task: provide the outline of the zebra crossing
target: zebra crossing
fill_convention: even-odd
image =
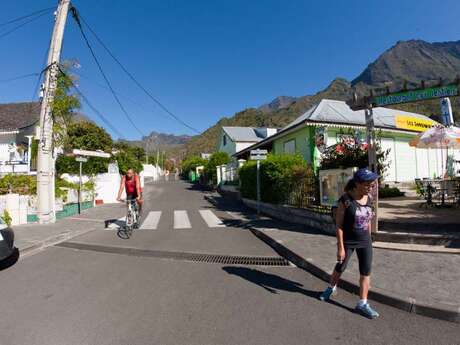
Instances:
[[[174,210],[173,215],[173,230],[186,230],[192,228],[192,222],[190,221],[189,212],[185,210]],[[141,221],[140,230],[157,230],[163,213],[162,211],[150,211]],[[198,213],[210,229],[211,228],[221,228],[226,226],[220,218],[215,215],[213,211],[209,210],[198,210]],[[121,217],[108,225],[104,230],[117,230],[123,227],[125,223],[125,217]],[[192,212],[197,212],[195,211],[189,211]]]

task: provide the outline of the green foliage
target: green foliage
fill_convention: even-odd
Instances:
[[[228,164],[230,162],[230,158],[228,154],[225,152],[217,152],[213,154],[212,154],[205,166],[205,173],[208,181],[212,182],[212,184],[216,185],[217,183],[217,174],[216,167],[220,165]]]
[[[129,144],[125,142],[115,142],[114,147],[117,152],[113,158],[117,161],[121,173],[124,174],[131,168],[135,170],[138,173],[142,171],[143,167],[142,165],[145,161],[145,149]]]
[[[379,188],[379,197],[382,198],[386,198],[404,196],[405,194],[405,193],[400,191],[397,187],[391,187],[385,186]]]
[[[63,199],[64,203],[66,201],[67,191],[69,189],[78,190],[79,186],[78,184],[69,182],[63,179],[57,178],[56,177],[55,184],[55,197],[58,198]]]
[[[92,176],[100,173],[105,173],[107,172],[109,160],[104,158],[96,157],[88,157],[88,161],[82,164],[82,174]],[[56,170],[58,175],[65,173],[75,175],[79,174],[79,164],[73,156],[59,155],[56,161]]]
[[[28,175],[18,175],[8,174],[0,179],[0,194],[7,194],[11,189],[11,192],[16,193],[23,195],[28,195],[28,194],[32,195],[36,194],[37,184],[36,177]]]
[[[70,152],[74,149],[79,149],[95,151],[100,150],[107,152],[111,151],[113,143],[112,139],[108,133],[102,128],[91,122],[87,121],[82,121],[80,122],[70,123],[67,127],[67,135],[63,142],[65,151]],[[107,172],[109,160],[104,158],[96,157],[88,157],[88,161],[82,164],[82,168],[84,175],[93,175]],[[56,170],[58,174],[66,173],[73,174],[79,174],[79,163],[71,156],[60,155],[56,161]]]
[[[79,183],[73,183],[60,178],[56,178],[55,183],[55,197],[63,199],[64,203],[66,200],[67,194],[67,190],[79,190]],[[91,193],[95,191],[95,182],[91,179],[82,185],[82,191],[89,192]]]
[[[191,171],[195,171],[196,167],[200,166],[204,166],[207,164],[207,160],[197,156],[192,156],[183,160],[181,164],[182,172],[182,173],[185,178],[188,177],[189,172]]]
[[[74,112],[82,106],[78,97],[70,92],[73,82],[73,77],[68,73],[72,62],[65,62],[60,67],[65,73],[59,73],[57,79],[57,86],[54,97],[52,107],[52,112],[54,120],[53,129],[55,144],[58,145],[63,145],[66,135],[67,126],[71,122]]]
[[[9,213],[6,209],[4,209],[3,214],[1,217],[3,222],[9,227],[11,227],[12,221],[12,219]]]
[[[261,197],[262,201],[272,203],[281,203],[286,201],[291,193],[295,185],[302,176],[302,172],[311,169],[300,155],[269,155],[268,158],[260,163],[260,171]],[[256,199],[256,161],[250,161],[239,169],[239,176],[241,185],[240,190],[243,197],[252,199]]]
[[[87,121],[78,121],[80,122],[70,123],[67,127],[67,137],[64,143],[64,148],[68,153],[73,149],[93,150],[91,151],[100,150],[107,152],[111,151],[113,144],[111,136],[102,128],[96,125],[95,123]]]

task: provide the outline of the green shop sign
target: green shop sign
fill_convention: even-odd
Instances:
[[[458,85],[445,85],[447,86],[442,86],[416,90],[395,93],[387,95],[377,96],[373,98],[372,103],[373,106],[383,106],[395,104],[405,103],[418,101],[436,98],[440,98],[444,97],[455,96],[459,94]]]

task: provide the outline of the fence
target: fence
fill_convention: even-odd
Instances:
[[[239,181],[239,176],[238,172],[240,167],[244,164],[245,160],[240,160],[235,162],[235,161],[231,162],[226,165],[216,166],[217,172],[217,183],[218,185],[223,184],[233,184],[237,185]]]

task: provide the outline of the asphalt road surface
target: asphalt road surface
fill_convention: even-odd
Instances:
[[[130,240],[117,237],[117,224],[91,232],[23,259],[11,267],[0,272],[0,345],[40,344],[52,345],[225,344],[460,344],[460,328],[457,324],[410,314],[378,303],[373,303],[382,316],[376,320],[369,320],[353,312],[357,297],[341,290],[331,303],[320,302],[317,295],[327,284],[302,270],[292,266],[260,266],[244,260],[250,257],[254,260],[260,257],[278,259],[278,255],[254,236],[232,217],[235,206],[217,209],[205,199],[206,194],[183,182],[166,182],[147,186],[142,229],[135,231]],[[241,262],[223,264],[206,262],[237,255]],[[199,257],[202,262],[192,261]]]

